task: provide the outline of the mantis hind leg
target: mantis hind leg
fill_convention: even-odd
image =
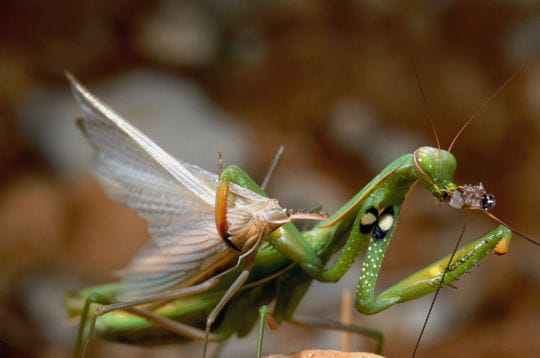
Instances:
[[[108,296],[96,293],[91,293],[86,299],[82,310],[80,315],[81,319],[79,325],[75,344],[73,349],[72,356],[74,358],[84,355],[84,352],[81,352],[81,349],[85,332],[86,324],[88,319],[90,307],[93,303],[102,304],[110,304],[111,300]]]
[[[259,325],[258,336],[257,349],[257,353],[256,358],[262,358],[263,339],[264,337],[265,323],[269,325],[271,329],[278,329],[278,324],[273,318],[267,305],[260,306],[259,313],[260,318]]]
[[[384,341],[384,337],[381,331],[360,326],[352,324],[345,324],[334,320],[312,316],[296,315],[287,321],[288,322],[295,325],[308,328],[312,328],[332,330],[355,333],[364,336],[374,339],[377,343],[374,352],[379,353],[381,352]]]
[[[125,310],[147,320],[148,321],[154,323],[154,324],[186,338],[194,340],[202,341],[206,339],[210,342],[218,342],[219,338],[211,333],[206,335],[204,330],[176,321],[164,317],[153,313],[150,311],[143,309],[134,307]]]
[[[156,325],[186,338],[194,340],[202,341],[206,339],[210,342],[218,342],[219,338],[213,334],[206,335],[204,330],[158,315],[145,309],[134,307],[124,309],[128,312],[138,316]],[[73,354],[74,358],[78,354],[80,349],[82,336],[84,332],[85,325],[82,321],[79,330],[76,345]],[[87,299],[87,308],[93,303],[104,303],[104,297],[94,296]]]
[[[196,285],[160,294],[129,302],[116,302],[112,297],[96,293],[90,294],[86,299],[81,315],[81,320],[76,341],[73,352],[73,357],[84,357],[90,340],[94,333],[96,322],[98,317],[110,312],[117,310],[125,310],[143,316],[149,313],[154,316],[154,320],[158,321],[153,314],[135,307],[151,303],[157,303],[169,301],[178,298],[201,292],[209,289],[216,285],[221,280],[222,276],[215,276]],[[90,307],[92,303],[102,304],[91,315],[91,319],[88,326],[87,338],[83,343],[85,332],[90,314]],[[209,339],[209,332],[207,332],[204,339]],[[182,331],[176,324],[178,331]],[[165,325],[165,320],[160,322]],[[171,327],[175,327],[175,325],[170,325]]]
[[[338,321],[312,316],[295,315],[294,317],[286,320],[288,322],[295,325],[307,328],[311,328],[335,330],[354,333],[374,339],[377,343],[375,350],[375,353],[380,353],[382,349],[384,338],[381,331],[367,328],[351,324],[345,324]],[[278,329],[278,323],[273,318],[268,307],[265,305],[259,309],[260,318],[257,351],[257,358],[261,358],[264,334],[265,323],[269,325],[271,329]]]

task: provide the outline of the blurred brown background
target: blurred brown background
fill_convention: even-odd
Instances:
[[[88,170],[91,150],[72,123],[80,111],[70,95],[63,70],[69,70],[99,96],[174,155],[215,171],[217,151],[224,152],[226,162],[238,164],[260,182],[279,144],[286,144],[286,153],[268,191],[288,207],[312,207],[321,203],[332,212],[394,158],[419,146],[435,144],[413,72],[414,53],[442,143],[446,147],[464,121],[506,80],[524,64],[522,72],[484,109],[453,148],[459,163],[456,180],[461,183],[482,183],[498,197],[494,213],[532,237],[540,238],[538,214],[540,159],[540,5],[534,1],[301,1],[94,1],[77,4],[71,1],[5,1],[0,2],[0,355],[12,357],[68,357],[76,326],[67,324],[59,302],[66,291],[113,280],[112,271],[122,268],[146,238],[145,225],[134,213],[106,198]],[[540,355],[540,249],[517,237],[508,256],[490,257],[457,284],[458,289],[443,289],[419,353],[421,357],[519,357]],[[386,257],[379,288],[386,287],[449,252],[462,229],[464,214],[448,208],[435,206],[429,195],[418,186],[405,204],[400,226]],[[385,353],[390,357],[409,356],[429,305],[429,298],[396,306],[371,318],[355,314],[354,321],[386,332]],[[282,353],[308,348],[340,348],[340,334],[319,331],[309,331],[285,326],[266,335],[265,353]],[[359,270],[355,266],[339,284],[315,284],[299,309],[302,313],[339,318],[340,290],[354,287]],[[176,357],[199,353],[201,345],[141,349],[94,341],[91,356]],[[252,356],[255,346],[253,334],[248,340],[234,340],[224,348],[224,357]],[[470,213],[466,237],[468,241],[496,225],[478,213]],[[357,339],[354,350],[371,350],[373,342]]]

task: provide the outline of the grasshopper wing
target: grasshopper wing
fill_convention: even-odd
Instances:
[[[84,117],[78,120],[78,125],[96,150],[94,170],[104,187],[108,195],[130,207],[137,209],[140,216],[147,220],[151,239],[132,260],[123,273],[118,299],[124,301],[140,298],[175,288],[188,286],[215,274],[218,267],[234,267],[239,261],[239,253],[229,248],[220,237],[216,229],[214,208],[218,176],[198,167],[173,158],[151,140],[88,92],[73,76],[67,74],[75,97],[83,109]],[[270,200],[246,189],[232,184],[231,193],[239,204]]]

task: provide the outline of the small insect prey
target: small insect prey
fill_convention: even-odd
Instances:
[[[473,185],[467,184],[460,186],[455,190],[449,192],[449,205],[454,208],[461,209],[477,209],[488,210],[496,205],[495,195],[486,192],[482,183],[478,185]]]

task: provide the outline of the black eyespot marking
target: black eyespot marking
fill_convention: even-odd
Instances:
[[[394,216],[394,210],[393,206],[389,206],[387,207],[382,211],[381,216],[382,217],[384,215],[390,215]]]
[[[374,240],[380,240],[384,238],[394,225],[394,210],[393,206],[389,206],[384,209],[379,216],[377,223],[374,230],[373,236]]]
[[[371,233],[376,224],[379,216],[378,210],[376,208],[372,207],[365,211],[360,220],[360,232],[363,234]]]

